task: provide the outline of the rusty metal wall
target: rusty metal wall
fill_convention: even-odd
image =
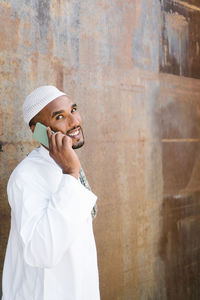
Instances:
[[[23,124],[21,108],[24,98],[30,90],[42,84],[53,84],[70,93],[79,104],[85,124],[86,145],[78,151],[83,165],[94,191],[99,197],[99,214],[94,223],[99,262],[101,296],[103,300],[196,300],[200,298],[200,181],[199,164],[200,148],[200,61],[199,57],[200,29],[200,5],[198,0],[109,0],[94,1],[84,0],[32,0],[28,1],[0,0],[0,84],[1,88],[0,101],[0,195],[0,262],[2,268],[9,227],[10,210],[7,203],[6,186],[9,175],[18,162],[35,146],[28,128]]]

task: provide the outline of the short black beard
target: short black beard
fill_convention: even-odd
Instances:
[[[85,140],[82,128],[80,128],[82,134],[83,140],[79,142],[75,145],[72,145],[72,149],[76,149],[80,148],[84,145],[85,141]]]
[[[84,138],[83,141],[82,141],[75,145],[72,145],[72,149],[76,149],[81,148],[84,144]]]

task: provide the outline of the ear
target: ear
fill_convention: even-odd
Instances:
[[[33,133],[36,125],[31,125],[30,128]]]

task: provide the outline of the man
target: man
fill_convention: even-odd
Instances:
[[[43,146],[32,151],[16,168],[9,179],[7,191],[9,203],[11,207],[11,226],[3,272],[3,295],[2,300],[100,300],[99,289],[96,250],[92,227],[92,215],[95,211],[96,196],[81,184],[83,177],[79,178],[80,164],[78,157],[73,149],[79,148],[85,143],[81,125],[81,118],[76,105],[71,101],[67,95],[52,86],[42,86],[33,91],[26,99],[23,106],[24,119],[33,132],[37,122],[43,123],[48,129],[49,149]]]

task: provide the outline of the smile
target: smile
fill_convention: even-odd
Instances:
[[[72,131],[69,133],[68,134],[69,137],[77,137],[80,133],[80,128],[77,129],[76,127],[76,129]]]

